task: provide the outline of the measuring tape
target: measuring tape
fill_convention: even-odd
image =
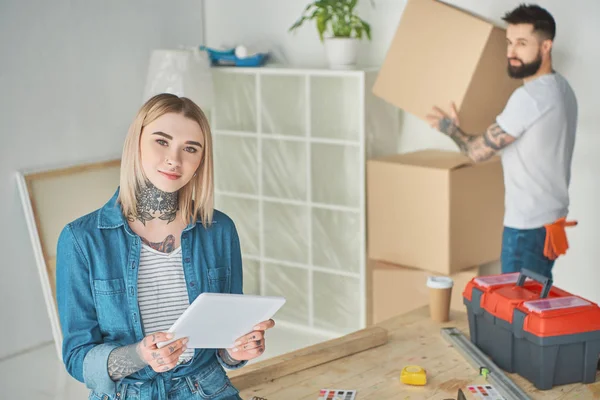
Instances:
[[[418,366],[414,365],[410,365],[403,368],[400,376],[400,381],[405,384],[422,386],[426,384],[426,373],[424,369]]]

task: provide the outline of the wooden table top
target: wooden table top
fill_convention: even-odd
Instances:
[[[466,312],[451,312],[451,321],[443,324],[435,323],[429,318],[428,308],[424,307],[380,323],[367,330],[315,345],[250,365],[240,370],[230,372],[231,381],[240,391],[241,397],[245,400],[257,396],[271,400],[317,400],[321,389],[334,389],[357,390],[357,399],[400,399],[404,400],[431,399],[437,400],[457,398],[458,388],[462,389],[468,399],[477,399],[466,390],[466,386],[486,383],[485,379],[478,374],[458,352],[440,336],[440,327],[455,326],[468,335],[468,325]],[[587,385],[579,384],[559,386],[547,391],[538,390],[526,380],[515,374],[507,374],[533,399],[553,400],[564,399],[600,399],[600,373],[596,383]],[[417,364],[427,370],[427,386],[405,386],[398,380],[403,366]],[[372,340],[376,347],[327,362],[331,354],[356,345],[361,340]],[[387,342],[380,340],[383,329],[387,330]]]

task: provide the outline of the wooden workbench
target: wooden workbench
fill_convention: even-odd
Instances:
[[[459,387],[463,389],[467,399],[476,399],[465,390],[468,385],[481,384],[486,382],[439,333],[442,326],[455,326],[468,335],[467,313],[451,312],[451,321],[445,324],[436,324],[430,320],[427,306],[404,315],[398,316],[376,325],[361,336],[360,332],[249,365],[243,369],[229,373],[233,384],[240,389],[241,397],[245,400],[258,396],[271,400],[317,400],[320,388],[357,390],[357,399],[373,399],[377,400],[396,399],[456,399]],[[534,399],[600,399],[600,373],[596,383],[588,385],[578,384],[560,386],[548,391],[539,391],[530,383],[517,375],[508,375]],[[402,367],[410,364],[418,364],[427,370],[428,384],[422,387],[406,386],[398,381]],[[368,339],[372,335],[372,343],[366,345],[369,349],[324,363],[315,360],[332,358],[331,353],[354,346]],[[383,339],[387,330],[387,339]]]

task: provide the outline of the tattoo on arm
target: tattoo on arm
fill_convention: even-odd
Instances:
[[[502,149],[515,141],[514,137],[508,134],[501,129],[498,124],[492,124],[484,134],[484,141],[487,146],[496,151],[498,151]]]
[[[496,124],[491,125],[483,135],[478,136],[469,150],[468,156],[475,162],[482,162],[492,157],[499,151],[503,149],[515,141],[517,139],[504,131]]]
[[[516,140],[517,139],[505,132],[496,123],[490,126],[483,135],[467,135],[449,118],[445,118],[440,121],[439,126],[440,130],[451,138],[458,146],[460,151],[476,162],[482,162],[492,157],[498,152]]]
[[[113,381],[117,381],[142,369],[147,365],[138,353],[138,343],[116,348],[109,354],[108,363],[108,372],[110,377]]]
[[[462,152],[468,155],[469,147],[470,144],[476,137],[467,135],[460,129],[452,119],[446,117],[441,120],[439,124],[439,129],[444,133],[450,137],[457,145]]]

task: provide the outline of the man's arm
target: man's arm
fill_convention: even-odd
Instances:
[[[433,107],[432,113],[427,115],[426,118],[431,126],[439,130],[450,137],[458,146],[461,151],[476,163],[484,161],[490,158],[502,149],[514,142],[516,138],[507,133],[496,123],[490,126],[484,134],[476,135],[467,135],[461,130],[457,111],[454,104],[452,102],[450,116],[437,107]]]
[[[477,163],[487,160],[493,156],[499,151],[515,141],[516,138],[507,133],[496,123],[492,125],[481,135],[467,135],[454,123],[450,117],[445,117],[440,120],[439,127],[440,131],[447,135],[457,144],[461,151],[473,161]]]

